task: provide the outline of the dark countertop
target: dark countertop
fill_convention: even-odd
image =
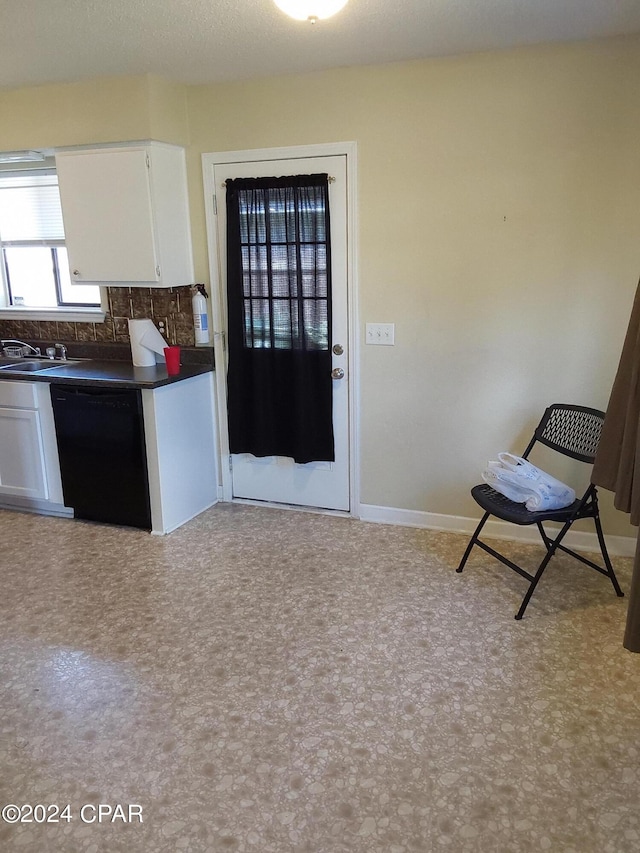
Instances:
[[[40,370],[31,371],[14,369],[0,371],[0,381],[35,381],[71,385],[80,385],[122,388],[145,388],[150,389],[178,382],[188,378],[213,371],[213,364],[182,364],[178,375],[169,376],[164,363],[149,367],[135,367],[131,362],[87,359],[79,360],[71,358],[68,364],[58,362]],[[15,360],[0,358],[0,368],[8,364],[18,364]],[[26,357],[25,362],[31,360]]]

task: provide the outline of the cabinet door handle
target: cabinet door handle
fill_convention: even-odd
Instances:
[[[81,275],[79,270],[75,269],[74,269],[72,273],[74,277],[78,277]]]

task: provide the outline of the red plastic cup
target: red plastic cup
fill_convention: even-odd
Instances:
[[[177,375],[180,371],[180,346],[170,346],[165,348],[164,349],[164,353],[168,375]]]

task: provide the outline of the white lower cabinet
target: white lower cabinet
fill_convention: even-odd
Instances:
[[[0,381],[0,504],[66,515],[71,513],[63,505],[54,423],[48,384],[26,382]]]
[[[47,498],[48,493],[39,415],[37,410],[0,408],[0,493],[35,498]]]
[[[154,389],[143,389],[142,393],[152,524],[152,533],[165,534],[174,530],[218,501],[218,474],[214,408],[214,373],[207,373]]]

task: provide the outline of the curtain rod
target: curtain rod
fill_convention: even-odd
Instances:
[[[328,183],[332,183],[336,182],[336,178],[333,176],[328,176]],[[227,182],[233,179],[227,179],[227,180],[222,183],[221,183],[220,187],[224,189],[226,189]]]

